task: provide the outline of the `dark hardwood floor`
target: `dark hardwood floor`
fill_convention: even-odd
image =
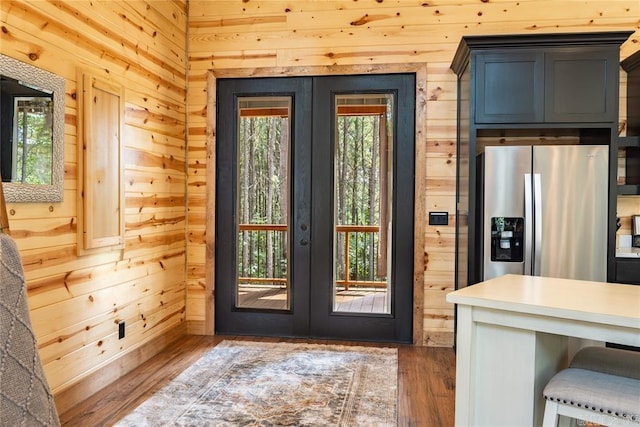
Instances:
[[[296,342],[301,340],[267,338],[215,336],[187,336],[178,340],[162,352],[119,380],[59,416],[63,426],[107,426],[112,425],[178,375],[216,345],[226,339],[246,339],[266,341],[281,341]],[[397,345],[398,351],[398,426],[427,426],[431,427],[452,426],[454,421],[455,356],[452,348],[419,347],[406,345]],[[310,340],[303,342],[374,346],[379,344]]]

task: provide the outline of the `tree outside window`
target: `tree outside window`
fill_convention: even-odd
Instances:
[[[51,181],[53,136],[52,131],[53,109],[53,101],[47,97],[16,97],[14,109],[15,130],[14,141],[14,154],[15,158],[14,164],[13,182],[50,185]]]

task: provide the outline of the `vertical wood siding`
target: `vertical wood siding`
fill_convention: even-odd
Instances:
[[[415,162],[425,170],[423,182],[417,183],[426,202],[425,211],[449,211],[449,226],[424,226],[423,247],[415,249],[424,253],[425,264],[423,301],[416,302],[416,307],[422,307],[422,345],[451,345],[453,341],[453,307],[445,301],[445,296],[454,287],[455,197],[456,77],[448,68],[462,35],[637,30],[621,48],[622,59],[640,48],[640,2],[633,0],[578,1],[574,0],[451,0],[429,1],[354,0],[332,1],[215,1],[189,0],[189,20],[188,173],[189,198],[188,203],[189,235],[188,247],[187,318],[190,333],[205,333],[210,326],[212,298],[205,279],[206,248],[205,239],[205,207],[207,190],[205,178],[206,156],[207,72],[244,69],[247,76],[264,67],[327,67],[328,74],[334,66],[376,65],[425,62],[427,71],[426,137],[417,144],[426,144],[426,154]]]
[[[1,53],[65,77],[65,161],[64,201],[60,203],[10,203],[8,207],[12,233],[22,254],[32,320],[47,377],[55,394],[59,394],[80,379],[147,343],[185,325],[186,225],[186,157],[185,130],[187,1],[21,1],[3,0],[0,4]],[[76,228],[77,150],[77,71],[79,67],[94,70],[104,78],[116,80],[125,87],[124,167],[125,171],[125,246],[123,251],[78,256]],[[126,337],[119,341],[117,321],[126,321]]]

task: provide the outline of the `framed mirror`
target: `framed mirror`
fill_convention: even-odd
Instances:
[[[0,171],[5,198],[7,202],[59,202],[63,200],[64,166],[64,114],[65,81],[63,77],[0,54]]]

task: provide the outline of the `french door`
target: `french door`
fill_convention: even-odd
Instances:
[[[217,79],[217,132],[215,294],[215,326],[216,333],[410,342],[412,337],[414,154],[415,78],[413,74],[233,79]]]

